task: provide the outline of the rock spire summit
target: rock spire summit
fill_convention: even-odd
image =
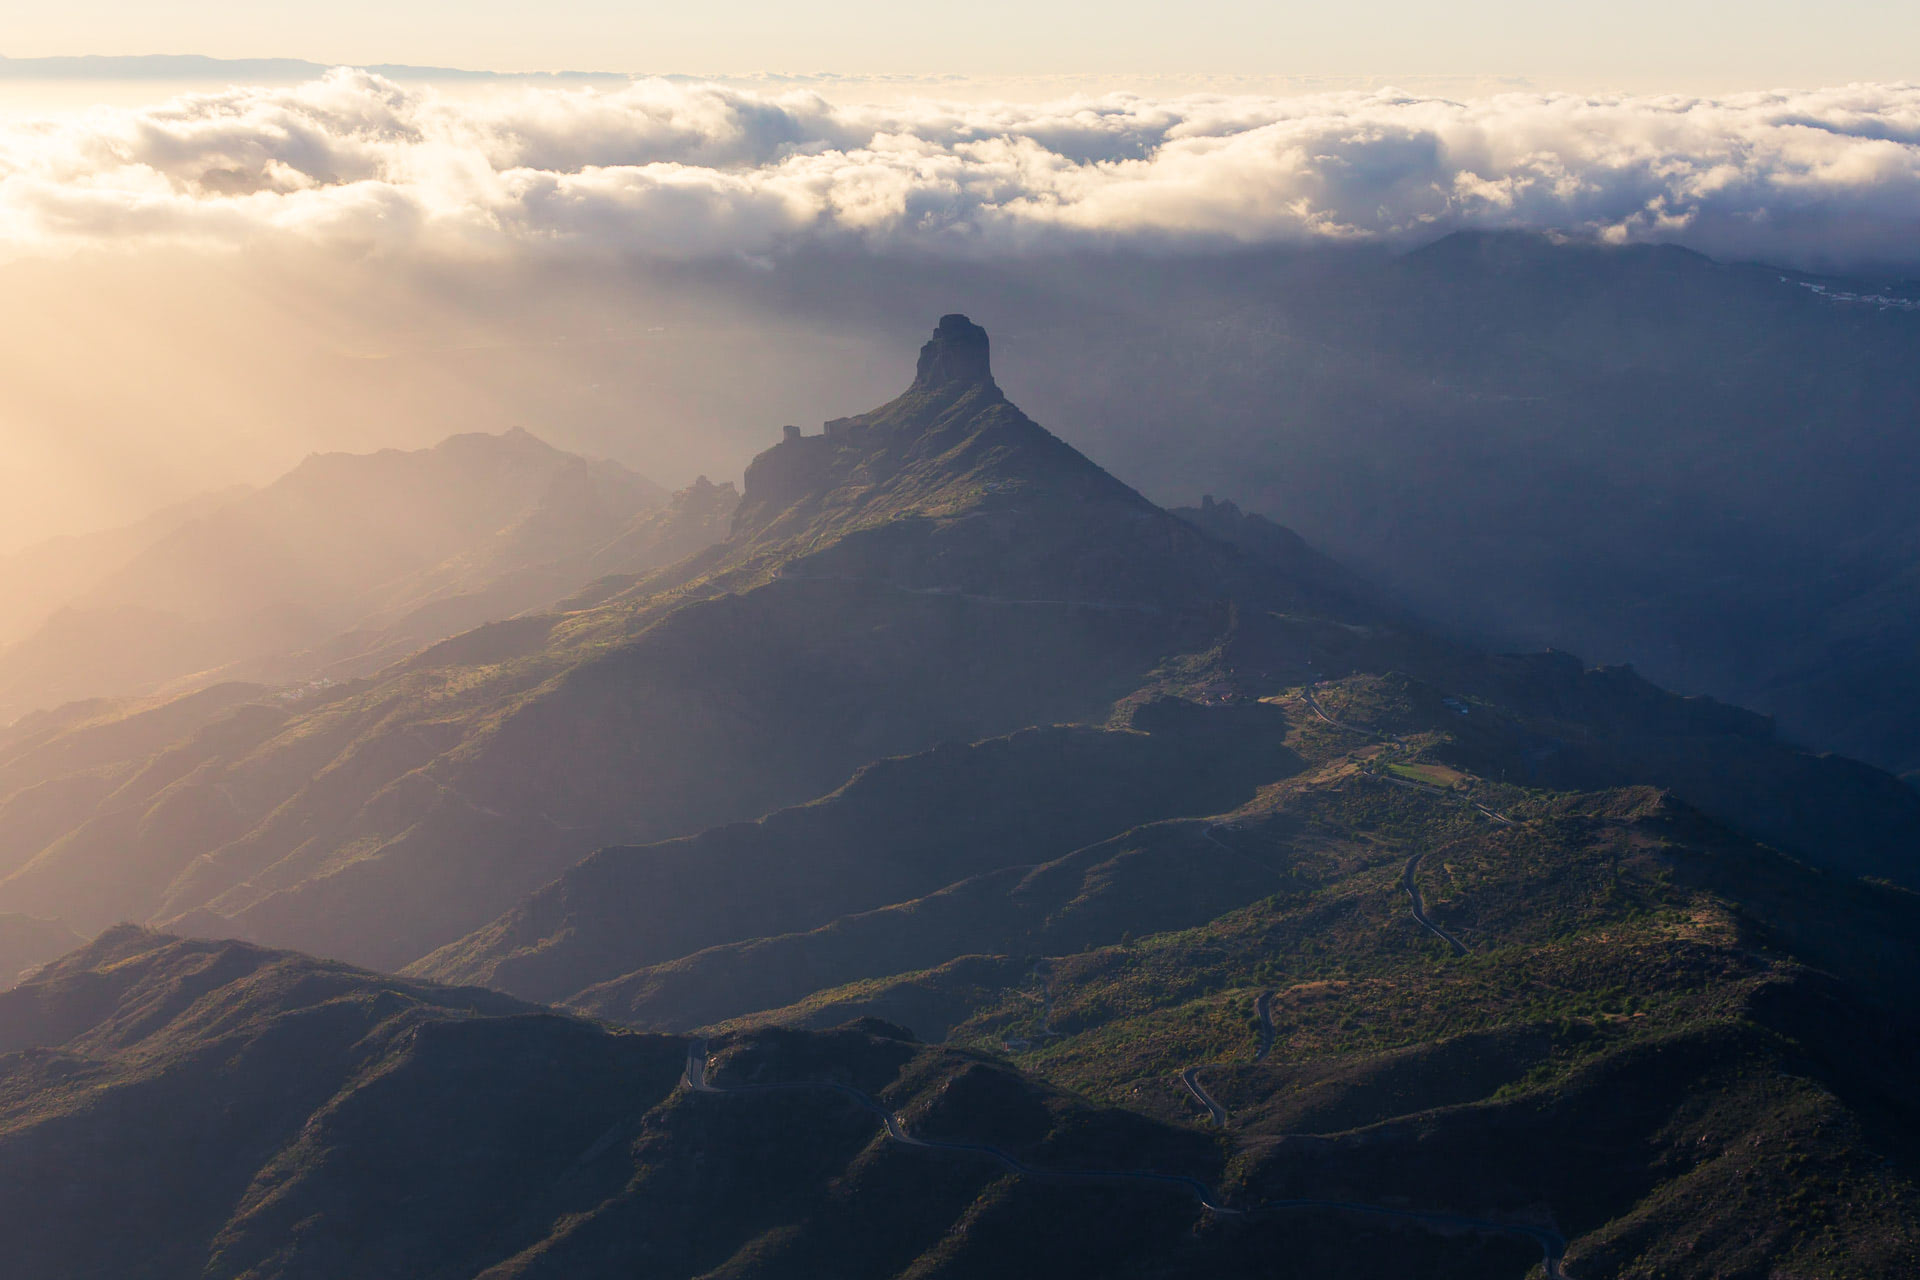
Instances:
[[[915,390],[932,390],[959,384],[981,384],[993,388],[987,332],[963,314],[954,313],[941,317],[931,338],[920,350],[914,385]]]

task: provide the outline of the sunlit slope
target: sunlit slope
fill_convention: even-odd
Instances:
[[[1073,757],[1046,761],[1050,792],[1009,784],[951,748],[888,764],[821,803],[681,843],[601,851],[487,926],[419,963],[420,974],[489,984],[642,1026],[681,1029],[802,1002],[815,990],[984,953],[1007,957],[988,967],[1002,984],[1031,957],[1114,943],[1123,935],[1194,926],[1293,882],[1292,860],[1352,836],[1346,819],[1328,823],[1351,789],[1442,794],[1419,838],[1436,841],[1489,820],[1478,805],[1500,806],[1534,788],[1594,790],[1652,783],[1845,879],[1862,871],[1912,884],[1920,799],[1894,779],[1854,762],[1809,756],[1771,741],[1765,720],[1720,704],[1665,694],[1623,670],[1584,670],[1566,657],[1487,658],[1440,649],[1404,649],[1448,685],[1368,672],[1382,637],[1324,625],[1253,626],[1240,619],[1210,651],[1173,661],[1155,682],[1231,703],[1128,699],[1121,714],[1149,735],[1134,752],[1164,756],[1164,804],[1144,826],[1136,809],[1106,807],[1082,847],[980,833],[962,859],[926,860],[924,850],[1081,797],[1136,788],[1128,756],[1081,739]],[[1297,843],[1252,853],[1231,833],[1246,813],[1217,799],[1234,788],[1257,790],[1254,812],[1286,813]],[[1339,681],[1279,689],[1265,702],[1252,701],[1287,664],[1287,650],[1313,642],[1321,664],[1362,668]],[[932,1035],[943,1031],[889,1004],[880,1011]],[[763,896],[778,899],[781,910],[750,909]]]
[[[1171,655],[1203,647],[1222,624],[1239,583],[1280,601],[1291,589],[1241,553],[1155,508],[1009,406],[990,379],[983,333],[955,316],[934,335],[908,393],[872,414],[778,444],[751,467],[731,539],[583,614],[564,619],[527,662],[567,664],[544,683],[462,724],[462,740],[402,782],[387,805],[407,825],[376,852],[346,862],[354,831],[272,868],[259,834],[221,851],[195,872],[196,894],[230,876],[207,904],[255,935],[394,964],[457,937],[599,844],[692,832],[822,795],[871,759],[1045,723],[1106,720],[1113,702],[1137,688]]]
[[[1585,724],[1581,757],[1555,764],[1556,792],[1539,788],[1546,730],[1566,723],[1501,707],[1480,694],[1453,696],[1406,677],[1356,676],[1261,702],[1205,708],[1171,699],[1137,706],[1131,720],[1152,733],[1055,739],[1032,787],[1009,783],[998,772],[1049,742],[1031,737],[894,761],[820,803],[682,843],[601,851],[490,925],[419,963],[420,974],[489,984],[641,1026],[678,1030],[811,1001],[815,992],[978,955],[992,956],[989,986],[1030,986],[1030,960],[1199,924],[1272,894],[1295,894],[1371,849],[1357,866],[1396,867],[1427,849],[1506,828],[1500,811],[1575,787],[1605,788],[1634,773],[1691,781],[1688,761],[1738,761],[1760,752],[1751,739],[1714,722],[1729,713],[1668,696],[1614,710],[1623,723],[1609,732],[1598,700]],[[1134,759],[1157,759],[1168,777],[1153,799],[1160,821],[1140,825],[1138,804],[1075,809],[1082,799],[1132,790]],[[1094,837],[1071,849],[1058,827],[1035,839],[996,835],[996,822],[1038,822],[1051,802],[1094,822]],[[1859,797],[1823,778],[1829,761],[1773,760],[1793,786],[1833,807],[1836,824]],[[1810,852],[1837,886],[1851,881],[1844,837]],[[921,1021],[908,1002],[870,1009],[939,1037],[958,1016]],[[1764,817],[1761,792],[1729,789],[1711,794]],[[1588,674],[1574,684],[1551,680],[1561,717]],[[1887,855],[1880,865],[1912,875],[1912,862]],[[1878,819],[1900,822],[1902,809],[1883,804]],[[1699,818],[1721,841],[1742,839]],[[1762,770],[1751,785],[1762,790],[1777,777]],[[1618,680],[1591,672],[1602,692]],[[972,965],[956,981],[984,981]]]
[[[76,712],[0,738],[0,774],[90,812],[0,882],[0,908],[59,901],[415,968],[405,981],[237,944],[184,943],[120,929],[0,1003],[0,1157],[0,1201],[45,1270],[121,1267],[111,1239],[66,1230],[48,1204],[119,1204],[187,1133],[243,1155],[151,1194],[152,1274],[925,1276],[1532,1275],[1595,1275],[1900,1274],[1913,1268],[1919,1122],[1906,1077],[1918,1044],[1920,795],[1878,770],[1782,745],[1766,718],[1558,654],[1494,656],[1426,634],[1281,530],[1217,502],[1182,517],[1158,510],[1017,413],[992,384],[983,333],[947,317],[900,401],[776,446],[753,466],[728,540],[667,569],[602,581],[567,608],[474,630],[362,683],[278,702],[241,688],[165,705]],[[712,1035],[681,1084],[688,1043],[530,1011],[522,996],[647,1030]],[[109,1114],[139,1121],[80,1154],[69,1139]],[[511,994],[431,987],[429,974]]]
[[[1717,1276],[1760,1269],[1892,1276],[1917,1261],[1909,1227],[1920,1207],[1911,1153],[1920,1122],[1904,1079],[1920,1038],[1920,900],[1910,891],[1788,858],[1654,789],[1568,790],[1638,768],[1685,775],[1714,761],[1767,760],[1763,724],[1733,709],[1662,694],[1630,676],[1549,659],[1457,665],[1455,693],[1402,675],[1359,674],[1183,716],[1234,720],[1234,750],[1268,752],[1267,783],[1235,808],[1146,824],[1051,859],[998,866],[922,894],[797,930],[711,945],[592,984],[568,999],[579,1010],[654,1030],[832,1027],[856,1017],[881,1017],[953,1046],[1006,1055],[1050,1083],[1172,1123],[1207,1124],[1207,1111],[1182,1078],[1196,1079],[1225,1116],[1229,1181],[1248,1201],[1334,1198],[1395,1211],[1416,1205],[1468,1214],[1507,1204],[1568,1238],[1567,1274]],[[605,873],[668,859],[664,849],[603,852],[468,944],[516,946],[485,976],[507,981],[554,958],[610,968],[675,933],[652,928],[619,940],[615,921],[644,918],[659,894]],[[1821,795],[1840,818],[1848,788],[1819,781],[1835,761],[1804,760],[1787,794]],[[930,831],[995,800],[917,795]],[[864,866],[887,867],[903,842],[868,840]],[[1481,1259],[1476,1275],[1524,1275],[1527,1261]],[[1847,841],[1833,840],[1823,861],[1845,861]],[[1369,1232],[1350,1221],[1337,1234],[1358,1242]],[[1303,1210],[1289,1225],[1321,1239]]]
[[[1009,868],[808,932],[703,951],[582,992],[578,1006],[670,1027],[675,1009],[730,996],[709,978],[716,967],[729,970],[728,991],[763,989],[780,975],[864,968],[858,980],[744,1019],[816,1023],[876,1012],[937,1038],[1029,1038],[1049,1069],[1119,1071],[1103,1085],[1122,1091],[1177,1059],[1258,1030],[1248,991],[1236,1003],[1219,995],[1225,977],[1241,988],[1298,986],[1301,1010],[1328,1004],[1301,1024],[1295,1058],[1418,1043],[1541,1013],[1635,1009],[1675,982],[1713,984],[1800,963],[1837,977],[1868,1002],[1905,1010],[1920,967],[1920,899],[1909,890],[1816,869],[1744,837],[1656,789],[1568,791],[1506,785],[1452,764],[1458,746],[1441,723],[1385,741],[1317,720],[1296,695],[1282,703],[1302,712],[1285,736],[1297,768],[1230,812],[1145,826],[1047,863]],[[1322,687],[1317,703],[1344,717],[1390,705],[1374,680]],[[1061,1055],[1059,1038],[1139,1017],[1150,1023],[1120,1058],[1118,1032]],[[983,965],[897,965],[958,936],[970,945],[945,957],[995,961],[1004,977],[982,984]],[[1499,968],[1522,955],[1556,973],[1550,981],[1508,984]],[[1405,992],[1446,990],[1445,1008]],[[1408,884],[1419,886],[1425,921],[1413,912]]]
[[[859,1016],[881,1016],[953,1045],[1004,1054],[1054,1084],[1173,1123],[1207,1124],[1207,1111],[1181,1079],[1192,1072],[1226,1116],[1231,1176],[1249,1198],[1332,1197],[1385,1207],[1527,1205],[1569,1239],[1568,1274],[1710,1276],[1778,1271],[1883,1277],[1913,1266],[1919,1117],[1905,1080],[1920,1039],[1920,900],[1912,892],[1814,869],[1743,837],[1656,790],[1570,792],[1504,785],[1463,768],[1447,722],[1422,713],[1418,691],[1364,678],[1318,692],[1331,723],[1295,694],[1287,743],[1305,766],[1228,814],[1143,827],[1045,864],[1002,869],[808,931],[707,949],[580,992],[575,1007],[646,1026],[829,1027]],[[804,986],[839,981],[782,1007],[744,1013],[747,1001]]]

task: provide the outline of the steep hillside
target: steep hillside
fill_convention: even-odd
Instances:
[[[1012,957],[993,969],[1002,985],[1026,972],[1018,957],[1065,952],[1135,934],[1198,925],[1292,881],[1283,865],[1329,837],[1311,820],[1283,859],[1249,855],[1221,833],[1240,819],[1215,801],[1229,790],[1289,795],[1300,770],[1341,791],[1362,766],[1386,785],[1489,788],[1495,806],[1511,787],[1596,790],[1651,783],[1844,877],[1864,873],[1912,886],[1920,877],[1920,796],[1891,777],[1851,761],[1807,755],[1773,741],[1766,719],[1704,699],[1678,699],[1619,669],[1585,670],[1569,656],[1493,657],[1395,646],[1394,657],[1419,656],[1441,686],[1396,673],[1377,676],[1379,638],[1341,627],[1263,630],[1236,620],[1217,647],[1158,681],[1203,701],[1128,699],[1125,714],[1166,746],[1168,777],[1210,781],[1163,791],[1158,826],[1135,828],[1140,811],[1109,807],[1081,846],[981,834],[963,859],[926,860],[923,851],[1003,818],[1026,822],[1089,788],[1130,795],[1139,785],[1120,754],[1085,749],[1055,769],[1052,789],[1010,791],[995,778],[957,767],[952,749],[900,762],[825,801],[741,828],[652,848],[602,850],[485,928],[419,962],[414,972],[449,980],[486,983],[648,1028],[682,1029],[803,1002],[817,990],[986,952]],[[1318,665],[1358,670],[1338,681],[1289,687],[1252,701],[1311,642]],[[910,826],[894,826],[901,796],[912,796]],[[891,1006],[881,1013],[939,1035]],[[764,893],[780,910],[747,910]],[[924,879],[910,891],[902,861]],[[1397,773],[1377,759],[1406,756]]]
[[[901,762],[822,803],[677,845],[600,852],[485,929],[419,963],[417,973],[487,983],[638,1026],[676,1031],[777,1009],[781,1018],[836,1019],[850,1006],[906,1023],[933,1039],[969,1017],[951,995],[928,996],[919,977],[872,1005],[843,1006],[831,989],[955,963],[953,978],[965,992],[1002,991],[1019,1007],[1035,986],[1034,960],[1172,930],[1198,928],[1248,903],[1314,890],[1336,868],[1381,867],[1506,826],[1516,806],[1589,803],[1608,813],[1612,800],[1547,800],[1571,787],[1606,788],[1639,769],[1686,779],[1686,761],[1736,758],[1750,741],[1713,722],[1739,713],[1667,699],[1669,718],[1699,718],[1691,734],[1646,707],[1629,708],[1629,733],[1607,734],[1605,699],[1588,709],[1579,750],[1545,750],[1539,725],[1479,696],[1450,696],[1405,676],[1363,676],[1282,692],[1266,702],[1200,707],[1171,700],[1140,706],[1134,722],[1164,725],[1154,735],[1181,775],[1214,779],[1213,787],[1169,792],[1159,822],[1132,826],[1128,809],[1109,809],[1086,843],[967,835],[1004,816],[1020,822],[1094,786],[1123,793],[1137,787],[1112,752],[1081,751],[1071,762],[1073,785],[1011,796],[991,777],[955,768],[948,751]],[[1764,813],[1764,771],[1746,792],[1724,785],[1715,798]],[[1912,846],[1889,838],[1879,865],[1912,875]],[[973,845],[965,859],[926,859],[951,831]],[[1840,886],[1861,846],[1828,845]],[[780,900],[781,910],[729,910],[764,893]],[[1741,839],[1700,819],[1694,829],[1723,844]],[[913,823],[904,831],[888,824],[909,795]],[[1785,785],[1818,787],[1819,760]],[[1240,780],[1225,788],[1214,759],[1230,760]],[[1234,788],[1247,798],[1228,806],[1208,804]],[[917,776],[952,780],[938,789],[910,783]],[[1828,811],[1839,828],[1859,817]],[[1912,896],[1881,889],[1895,907]],[[1821,792],[1838,807],[1846,788]]]
[[[132,1277],[474,1277],[753,1276],[1036,1275],[1085,1264],[1108,1274],[1206,1275],[1277,1240],[1279,1220],[1215,1231],[1195,1195],[1221,1168],[1221,1149],[1205,1136],[1086,1105],[975,1055],[924,1049],[882,1023],[825,1034],[734,1037],[690,1058],[688,1041],[613,1032],[484,993],[404,983],[283,953],[116,930],[0,1000],[0,1209],[12,1274],[28,1280],[96,1273]],[[1420,1260],[1459,1274],[1492,1256],[1520,1275],[1529,1245],[1356,1229],[1331,1210],[1327,1246],[1389,1261]],[[869,1106],[896,1112],[919,1145],[891,1142]],[[1079,1172],[1064,1178],[1019,1177],[1008,1162]]]
[[[258,946],[114,929],[0,997],[0,1228],[32,1275],[971,1277],[1498,1276],[1895,1276],[1920,1266],[1920,1118],[1906,1078],[1920,1042],[1920,793],[1885,772],[1781,743],[1767,717],[1559,654],[1493,655],[1430,633],[1282,527],[1223,503],[1163,512],[1023,416],[999,391],[979,328],[945,316],[900,399],[762,453],[739,495],[696,485],[639,542],[729,519],[727,538],[656,569],[612,566],[564,603],[454,635],[366,679],[292,691],[223,684],[177,700],[88,704],[28,719],[0,735],[0,905],[101,928],[120,916],[402,967],[396,979]]]
[[[1229,1180],[1247,1200],[1330,1197],[1387,1207],[1539,1202],[1568,1242],[1564,1272],[1572,1276],[1900,1275],[1920,1261],[1911,1226],[1920,1219],[1919,1116],[1904,1080],[1920,1041],[1920,897],[1819,873],[1733,835],[1656,792],[1556,793],[1497,787],[1437,764],[1432,737],[1394,748],[1304,720],[1296,743],[1325,762],[1214,823],[1150,828],[1025,873],[984,878],[798,936],[700,953],[582,993],[578,1006],[655,1025],[718,1011],[795,973],[860,979],[720,1025],[830,1027],[856,1016],[884,1016],[951,1045],[1007,1054],[1028,1071],[1084,1095],[1173,1123],[1207,1124],[1232,1140]],[[951,960],[888,975],[884,971],[946,946]]]

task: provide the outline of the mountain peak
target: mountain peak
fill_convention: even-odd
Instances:
[[[914,386],[914,390],[932,390],[959,384],[993,386],[987,332],[963,314],[953,313],[941,317],[932,336],[920,351]]]

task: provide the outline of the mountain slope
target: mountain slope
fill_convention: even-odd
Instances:
[[[978,873],[1037,861],[1163,816],[1230,807],[1291,768],[1286,751],[1251,718],[1224,711],[1195,715],[1177,705],[1145,708],[1133,721],[1152,730],[1035,729],[965,747],[956,744],[868,766],[831,796],[760,820],[650,847],[600,850],[488,928],[417,962],[408,972],[444,981],[481,984],[551,1002],[612,974],[716,945],[822,925],[842,915],[921,895]]]
[[[1467,896],[1442,895],[1448,925],[1472,921],[1479,962],[1437,963],[1431,937],[1403,927],[1362,846],[1320,861],[1324,889],[1274,897],[1206,932],[1166,935],[1057,961],[1048,977],[1056,1035],[1019,1052],[1032,1068],[1126,1100],[1123,1108],[1088,1103],[976,1049],[926,1047],[877,1020],[816,1032],[758,1029],[697,1041],[617,1032],[485,992],[391,979],[282,952],[116,929],[0,997],[0,1219],[21,1277],[564,1276],[921,1276],[1310,1277],[1343,1272],[1492,1278],[1555,1275],[1899,1274],[1914,1264],[1916,1119],[1899,1064],[1915,1045],[1910,996],[1896,1016],[1848,990],[1877,946],[1897,939],[1912,959],[1913,902],[1833,885],[1708,830],[1654,796],[1540,807],[1448,855]],[[1812,924],[1842,979],[1814,975],[1714,902],[1727,888],[1772,888],[1751,923]],[[1232,1111],[1216,1133],[1185,1123],[1163,1061],[1198,1063]],[[1262,963],[1281,1047],[1258,1063],[1238,966]],[[1383,785],[1366,792],[1409,818],[1445,803]],[[1251,823],[1239,836],[1259,848],[1274,832]],[[1331,944],[1287,951],[1288,933]],[[1151,990],[1176,974],[1190,995]],[[1608,866],[1616,834],[1631,850]]]
[[[909,1003],[843,1004],[830,989],[958,963],[953,979],[967,990],[1025,987],[1032,956],[1065,955],[1135,936],[1197,927],[1264,897],[1301,892],[1307,869],[1384,837],[1351,814],[1354,787],[1432,793],[1420,838],[1446,845],[1528,795],[1549,771],[1559,788],[1607,788],[1636,768],[1688,780],[1689,761],[1765,754],[1712,720],[1744,714],[1667,699],[1667,715],[1699,718],[1691,735],[1670,724],[1662,735],[1649,734],[1650,709],[1630,708],[1626,733],[1605,734],[1606,700],[1590,702],[1580,744],[1543,752],[1540,725],[1478,695],[1468,702],[1402,676],[1363,676],[1275,695],[1274,702],[1202,709],[1172,701],[1140,707],[1135,723],[1168,717],[1165,733],[1182,771],[1206,774],[1220,752],[1259,787],[1242,806],[1214,807],[1204,792],[1189,789],[1162,813],[1187,819],[1131,828],[1125,811],[1113,811],[1100,838],[1081,847],[981,837],[971,866],[952,860],[927,865],[918,891],[891,869],[939,833],[975,829],[984,813],[1025,813],[985,778],[951,790],[911,789],[918,832],[834,824],[829,840],[787,838],[817,816],[888,812],[884,790],[850,788],[826,804],[778,815],[761,824],[778,877],[842,886],[853,877],[870,901],[841,900],[843,914],[829,919],[820,887],[804,891],[812,913],[708,914],[703,902],[732,900],[719,886],[759,880],[720,854],[724,831],[684,844],[685,853],[703,849],[697,875],[664,876],[681,849],[604,850],[493,924],[420,963],[417,972],[454,980],[484,982],[642,1027],[679,1030],[772,1010],[810,1023],[872,1011],[936,1039],[965,1017],[947,997],[933,998],[922,1021]],[[1079,786],[1133,787],[1112,756],[1087,752],[1074,762]],[[1715,799],[1764,814],[1764,791],[1777,782],[1761,770],[1750,793],[1703,789]],[[1881,866],[1912,871],[1911,824],[1890,833]],[[667,907],[694,910],[706,933],[690,935]],[[897,762],[895,776],[938,767],[933,757]],[[1827,848],[1826,860],[1843,864],[1861,851],[1843,842]],[[1821,760],[1786,784],[1817,788]],[[1240,832],[1250,821],[1271,834],[1251,842]],[[1502,772],[1528,781],[1525,789],[1497,781]],[[1424,848],[1403,842],[1400,862]],[[1830,802],[1848,793],[1828,786]]]
[[[1102,725],[1133,704],[1167,693],[1203,701],[1265,696],[1325,675],[1404,670],[1453,695],[1485,697],[1500,734],[1472,749],[1503,754],[1514,776],[1584,787],[1651,783],[1819,862],[1911,882],[1920,795],[1872,769],[1811,756],[1773,740],[1767,721],[1702,699],[1678,699],[1623,671],[1584,672],[1569,658],[1495,659],[1426,634],[1281,534],[1215,508],[1216,536],[1147,502],[1010,406],[991,377],[985,335],[961,317],[943,319],[903,397],[814,437],[793,431],[751,467],[729,538],[663,571],[610,579],[556,613],[524,616],[443,642],[365,683],[318,691],[296,705],[238,708],[116,786],[81,825],[37,844],[0,888],[0,905],[98,927],[117,917],[169,921],[398,968],[476,931],[600,846],[646,844],[749,819],[829,793],[871,760],[1063,721]]]
[[[658,1020],[812,961],[863,946],[870,967],[958,935],[1016,949],[853,983],[722,1025],[830,1026],[854,1016],[888,1016],[961,1047],[1007,1052],[1035,1075],[1169,1122],[1212,1123],[1233,1135],[1236,1171],[1250,1197],[1337,1197],[1368,1204],[1496,1203],[1536,1195],[1568,1238],[1568,1275],[1901,1274],[1919,1259],[1910,1227],[1920,1216],[1915,1112],[1903,1066],[1920,1044],[1912,984],[1920,972],[1920,900],[1910,893],[1823,875],[1741,839],[1655,792],[1508,794],[1494,819],[1472,803],[1499,794],[1483,783],[1466,793],[1410,781],[1419,753],[1367,770],[1350,733],[1303,728],[1302,751],[1329,761],[1215,826],[1158,844],[1144,831],[1129,841],[1189,881],[1265,864],[1270,878],[1215,903],[1218,917],[1192,924],[1140,866],[1036,892],[1033,874],[965,902],[965,885],[899,909],[902,928],[869,928],[877,912],[807,936],[740,947],[716,973],[711,952],[584,993],[579,1004]]]
[[[243,945],[193,943],[121,928],[0,998],[0,1220],[9,1242],[9,1273],[25,1280],[93,1274],[148,1278],[349,1275],[372,1277],[700,1275],[713,1274],[888,1276],[913,1265],[950,1272],[946,1240],[968,1236],[984,1194],[999,1218],[1051,1223],[1060,1239],[1042,1249],[1118,1266],[1136,1248],[1198,1276],[1211,1259],[1188,1239],[1196,1211],[1189,1193],[1147,1181],[1056,1187],[1006,1176],[994,1159],[922,1152],[890,1144],[843,1091],[848,1082],[885,1098],[925,1134],[985,1135],[1025,1158],[1071,1168],[1166,1164],[1174,1175],[1217,1171],[1218,1155],[1207,1138],[1083,1105],[976,1057],[923,1049],[883,1026],[822,1036],[741,1038],[719,1047],[718,1079],[835,1080],[842,1084],[725,1098],[684,1087],[686,1041],[613,1032],[485,993],[409,983]],[[1031,1241],[970,1242],[1011,1275],[1032,1268]],[[1479,1250],[1425,1243],[1468,1259]]]
[[[1237,589],[1281,600],[1291,584],[1143,500],[1007,405],[985,367],[985,335],[959,320],[942,324],[907,395],[874,413],[777,446],[753,467],[728,541],[581,610],[484,630],[426,652],[365,689],[345,688],[276,727],[257,716],[253,735],[171,777],[163,791],[129,796],[128,826],[68,834],[0,888],[0,901],[94,911],[99,869],[118,859],[148,865],[111,913],[143,918],[191,917],[198,929],[230,930],[397,966],[470,931],[599,845],[687,834],[825,794],[873,758],[1059,721],[1100,721],[1171,655],[1205,646]]]

